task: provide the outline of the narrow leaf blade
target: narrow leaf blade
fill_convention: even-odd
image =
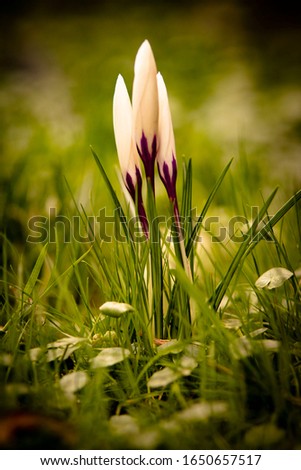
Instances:
[[[45,244],[42,248],[33,269],[27,282],[24,288],[24,292],[26,296],[30,297],[32,293],[37,281],[40,274],[41,269],[43,265],[47,254],[48,244]]]

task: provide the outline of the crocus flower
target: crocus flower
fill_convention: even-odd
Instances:
[[[115,89],[113,101],[113,125],[117,150],[121,171],[124,183],[134,202],[136,202],[136,190],[137,194],[138,213],[145,235],[148,236],[148,225],[145,211],[142,199],[142,179],[139,161],[139,156],[133,140],[133,128],[132,109],[130,100],[126,86],[123,78],[120,74],[117,79]]]
[[[132,138],[132,109],[130,100],[126,86],[123,77],[119,75],[116,82],[115,90],[113,100],[113,122],[116,146],[122,175],[126,187],[134,200],[135,194],[135,189],[137,182],[141,180],[141,174],[138,155]]]
[[[177,234],[183,267],[189,279],[192,280],[191,269],[186,254],[183,234],[180,219],[176,190],[177,166],[174,135],[171,115],[167,91],[162,75],[158,72],[157,76],[159,105],[159,116],[158,135],[159,145],[157,157],[157,162],[159,175],[166,189],[168,195],[173,207],[175,222],[175,227]]]
[[[146,177],[150,179],[153,189],[154,187],[154,166],[157,153],[158,138],[157,134],[158,130],[158,104],[157,69],[151,46],[146,39],[140,47],[136,56],[134,70],[134,76],[132,100],[133,113],[134,138],[138,152],[143,162],[145,170]]]
[[[167,91],[162,75],[158,72],[157,77],[158,88],[159,106],[159,145],[157,157],[158,170],[161,179],[167,191],[169,198],[173,203],[177,203],[176,192],[177,167],[175,147],[175,141],[171,116]]]

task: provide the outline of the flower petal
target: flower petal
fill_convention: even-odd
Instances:
[[[127,175],[129,175],[134,187],[136,184],[136,167],[139,168],[139,161],[137,152],[134,147],[132,129],[132,109],[130,100],[126,86],[123,78],[120,74],[117,79],[115,89],[113,101],[113,122],[116,146],[123,178],[126,182]]]
[[[159,126],[158,135],[159,145],[157,157],[158,168],[160,176],[166,188],[169,195],[172,199],[175,198],[175,188],[176,184],[177,170],[175,146],[175,142],[172,121],[167,91],[162,75],[158,72],[157,76],[159,103]]]
[[[135,60],[132,105],[133,103],[133,114],[134,136],[135,142],[139,150],[140,155],[143,160],[148,159],[155,160],[157,149],[156,143],[158,123],[158,94],[156,74],[157,76],[157,70],[155,61],[151,47],[147,39],[140,47],[137,53]]]
[[[170,167],[173,157],[176,158],[175,146],[175,142],[172,121],[168,97],[167,90],[162,76],[159,72],[157,75],[158,90],[159,104],[159,147],[157,159],[159,164],[162,168],[164,162],[166,162]]]

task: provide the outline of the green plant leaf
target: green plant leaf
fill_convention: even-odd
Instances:
[[[194,368],[195,369],[198,365],[198,363],[196,359],[188,355],[183,355],[180,360],[179,365],[179,370],[183,376],[187,376],[190,375]]]
[[[182,375],[180,371],[169,367],[166,367],[156,372],[152,375],[148,381],[148,386],[151,388],[164,387],[175,381],[181,377]]]
[[[42,248],[40,253],[35,264],[28,280],[24,288],[24,293],[29,297],[30,297],[38,279],[40,272],[45,260],[45,258],[47,254],[48,244],[45,244]]]
[[[129,436],[127,435],[139,433],[139,426],[137,421],[138,420],[133,417],[127,414],[124,414],[120,415],[113,415],[110,419],[109,424],[112,431],[117,434],[120,435]]]
[[[75,265],[76,266],[89,254],[93,247],[91,246],[88,250],[75,261],[62,273],[55,278],[52,282],[50,282],[43,292],[44,297],[54,286],[58,284],[63,277],[67,275],[70,271],[74,269]]]
[[[176,339],[172,339],[174,340],[167,340],[159,346],[157,348],[157,354],[161,356],[167,355],[170,354],[178,354],[184,350],[185,344]]]
[[[210,402],[202,401],[201,403],[197,403],[182,411],[177,414],[177,418],[184,421],[194,422],[195,421],[206,421],[213,417],[219,417],[226,416],[229,410],[228,403],[221,401],[216,401]]]
[[[86,372],[82,371],[76,371],[63,376],[60,380],[60,386],[65,393],[68,394],[72,394],[83,388],[88,382],[89,378]]]
[[[222,280],[218,285],[210,300],[210,302],[216,311],[219,307],[221,302],[226,292],[235,273],[240,269],[242,265],[244,260],[250,251],[250,246],[252,250],[256,245],[256,243],[264,237],[264,235],[259,236],[258,233],[254,236],[259,223],[267,213],[268,209],[274,198],[277,191],[277,187],[271,194],[259,212],[258,216],[256,218],[247,233],[245,239],[239,248]]]
[[[149,228],[150,230],[149,234],[150,238],[149,240],[150,254],[151,277],[152,285],[152,313],[154,321],[154,331],[156,338],[163,338],[163,281],[162,258],[161,238],[159,221],[157,215],[156,204],[154,192],[150,181],[147,179],[147,214],[149,221],[151,221]]]
[[[196,368],[198,364],[196,360],[192,357],[188,355],[183,355],[180,360],[177,366],[172,368],[168,366],[154,373],[151,377],[148,382],[148,386],[151,388],[162,387],[166,386],[175,381],[181,377],[190,375],[192,371]]]
[[[288,200],[276,213],[255,235],[252,240],[252,243],[255,244],[261,239],[265,239],[274,226],[278,223],[289,210],[296,205],[301,198],[301,190],[300,190]]]
[[[113,301],[109,301],[105,303],[100,307],[99,306],[99,310],[103,315],[115,318],[118,318],[122,316],[127,313],[135,311],[134,310],[134,308],[130,305],[126,303],[122,303]]]
[[[255,286],[260,289],[266,288],[270,290],[281,286],[290,278],[294,275],[294,273],[285,268],[280,267],[276,267],[267,271],[259,277],[255,283]]]
[[[200,228],[202,223],[209,208],[215,196],[225,177],[232,163],[233,159],[231,159],[229,163],[228,163],[212,189],[210,194],[199,216],[195,226],[194,227],[191,235],[186,246],[186,250],[187,256],[189,256],[194,243],[199,233]]]
[[[47,362],[51,362],[57,359],[65,360],[75,351],[80,348],[80,347],[83,342],[87,342],[87,338],[69,336],[65,338],[60,338],[60,339],[47,345]]]
[[[183,230],[185,238],[185,246],[190,238],[192,233],[192,219],[191,215],[192,205],[192,162],[190,157],[187,163],[184,159],[183,166],[183,180],[182,195],[181,212],[181,216],[184,220],[184,230]]]
[[[247,447],[253,449],[257,449],[265,447],[270,448],[275,445],[280,441],[285,438],[285,430],[278,427],[272,423],[266,423],[257,425],[250,428],[246,433],[244,439]]]
[[[265,352],[270,352],[270,353],[279,351],[281,344],[279,341],[270,339],[252,340],[244,335],[243,337],[238,338],[232,343],[231,348],[233,356],[237,359],[244,358],[251,356],[254,354]]]
[[[201,229],[201,225],[212,202],[228,171],[233,160],[232,158],[225,168],[212,189],[210,194],[203,208],[193,229],[190,222],[190,225],[185,222],[185,239],[186,245],[185,247],[187,258],[189,258],[190,264],[193,273],[193,251],[192,249]],[[184,212],[185,219],[192,214],[188,214],[189,209],[189,205],[191,202],[192,167],[190,159],[188,163],[184,168],[184,180],[182,209]],[[167,327],[174,322],[173,314],[179,295],[179,284],[182,285],[178,277],[172,289],[171,297],[166,318],[166,322]],[[190,295],[189,289],[185,289],[188,295]],[[183,321],[184,326],[190,322]],[[185,276],[181,275],[183,281]]]
[[[93,369],[98,368],[102,368],[109,367],[123,361],[124,360],[131,355],[130,350],[120,347],[113,347],[104,349],[95,357],[91,360],[91,366]]]
[[[121,224],[122,227],[127,240],[130,240],[130,235],[129,228],[126,222],[126,217],[120,202],[112,185],[100,160],[98,156],[94,151],[92,147],[91,148],[92,154],[99,169],[103,178],[108,189],[114,204],[117,210]]]

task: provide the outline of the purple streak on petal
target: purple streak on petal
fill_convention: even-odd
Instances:
[[[138,151],[143,163],[145,167],[151,160],[151,155],[148,148],[148,144],[147,139],[144,133],[142,131],[142,136],[140,140],[140,149],[138,145]]]
[[[137,185],[138,189],[138,193],[141,194],[142,186],[142,177],[141,173],[140,168],[135,165],[135,170]]]
[[[142,227],[144,233],[147,239],[149,236],[149,229],[148,222],[145,210],[143,203],[142,194],[142,178],[140,170],[136,165],[136,177],[137,183],[134,187],[132,176],[128,172],[126,173],[125,182],[126,187],[134,203],[136,203],[136,190],[137,192],[137,206],[138,214]]]
[[[127,171],[125,179],[125,184],[128,191],[133,200],[135,201],[135,187],[133,183],[132,177]]]
[[[176,190],[177,168],[177,164],[175,158],[173,154],[171,169],[165,161],[163,164],[162,173],[158,164],[159,174],[161,179],[167,191],[169,197],[172,201],[176,201],[177,197],[176,196]]]
[[[155,133],[152,143],[152,154],[151,154],[153,162],[155,162],[155,161],[157,154],[157,138]]]
[[[145,174],[147,178],[150,178],[153,189],[154,189],[154,166],[157,153],[157,138],[155,134],[150,149],[149,146],[148,141],[143,131],[142,136],[140,140],[140,148],[137,143],[137,150],[142,161],[145,169]]]
[[[144,234],[147,239],[149,238],[149,226],[147,217],[145,209],[143,203],[142,198],[139,202],[138,200],[138,213],[139,219],[141,223]]]
[[[136,165],[136,171],[137,185],[138,195],[137,206],[139,218],[142,226],[143,231],[147,239],[149,236],[149,228],[148,221],[146,213],[143,202],[142,193],[142,176],[139,168]]]

